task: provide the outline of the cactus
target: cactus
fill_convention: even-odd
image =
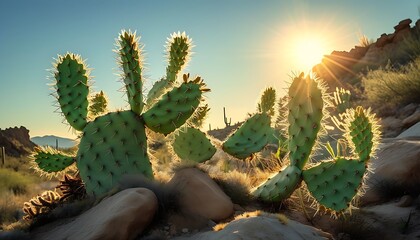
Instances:
[[[190,58],[192,46],[192,41],[184,32],[182,33],[178,32],[171,35],[167,43],[168,60],[168,65],[166,69],[166,76],[160,80],[154,83],[152,87],[147,96],[147,104],[150,106],[176,81],[178,75],[187,64]]]
[[[209,159],[213,156],[217,149],[212,145],[210,141],[206,136],[206,134],[197,129],[193,127],[188,127],[184,130],[180,130],[172,143],[172,147],[174,151],[182,160],[193,161],[199,163],[203,162]]]
[[[299,77],[294,78],[292,84],[289,89],[288,116],[289,151],[290,165],[253,190],[251,194],[266,201],[276,201],[283,200],[292,194],[302,180],[306,183],[309,191],[318,202],[325,207],[335,212],[341,212],[349,207],[356,194],[360,190],[367,167],[367,162],[375,151],[379,138],[378,126],[374,116],[369,109],[365,110],[361,107],[357,107],[356,110],[348,109],[344,115],[344,121],[342,128],[345,132],[345,136],[353,150],[353,156],[349,158],[337,155],[334,160],[324,161],[317,165],[306,169],[305,166],[318,139],[318,133],[321,128],[322,119],[326,116],[325,108],[328,102],[325,94],[325,90],[319,80],[312,79],[310,76],[304,77],[302,73]]]
[[[198,129],[201,128],[209,110],[210,110],[207,104],[198,108],[193,116],[189,119],[188,124],[189,126],[184,129],[179,129],[175,134],[174,139],[172,143],[172,148],[178,157],[182,160],[191,161],[199,163],[203,162],[209,159],[213,156],[216,151],[216,149],[207,137],[206,134]]]
[[[334,98],[334,104],[339,114],[344,113],[350,106],[350,101],[351,95],[350,91],[346,90],[343,88],[338,88],[338,86],[333,94]]]
[[[190,80],[188,75],[184,75],[182,84],[175,83],[175,74],[185,62],[185,56],[178,57],[171,61],[167,70],[172,88],[145,111],[142,92],[143,82],[142,73],[143,69],[141,48],[135,33],[128,31],[122,31],[117,40],[119,59],[119,63],[122,70],[122,79],[126,88],[130,110],[111,112],[98,117],[91,121],[87,117],[89,85],[89,72],[80,56],[69,53],[59,57],[55,66],[55,76],[58,101],[64,115],[71,126],[82,133],[77,156],[71,159],[76,161],[80,176],[85,184],[87,193],[99,197],[109,192],[124,174],[141,174],[149,178],[153,178],[153,174],[147,151],[147,142],[145,127],[159,133],[168,134],[185,123],[199,105],[204,92],[209,91],[200,77]],[[71,161],[65,157],[57,154],[47,154],[41,150],[35,156],[35,161],[41,170],[48,171],[61,170],[64,165]],[[178,43],[179,34],[172,34],[172,43]],[[192,41],[184,34],[180,37],[186,40],[187,46]],[[48,164],[48,162],[64,162],[59,164]],[[182,49],[190,49],[183,44]]]
[[[231,117],[228,122],[227,119],[225,107],[223,107],[224,121],[224,122],[227,128],[228,127],[231,125]]]
[[[247,119],[244,124],[231,135],[222,145],[223,150],[233,156],[240,159],[244,159],[261,150],[268,142],[269,136],[272,132],[271,126],[271,116],[274,111],[275,93],[274,89],[270,88],[267,88],[262,95],[260,103],[258,105],[258,109],[260,112]]]

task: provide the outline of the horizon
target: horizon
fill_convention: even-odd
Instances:
[[[258,3],[254,1],[224,1],[200,2],[190,0],[181,2],[163,1],[146,2],[126,1],[119,3],[104,1],[99,8],[94,2],[73,1],[68,3],[42,0],[37,2],[13,1],[3,2],[0,12],[0,29],[2,33],[0,49],[0,108],[2,112],[0,119],[0,129],[23,126],[30,130],[30,137],[50,135],[73,139],[77,138],[68,125],[62,123],[64,119],[56,110],[50,88],[47,69],[51,69],[54,58],[69,51],[81,55],[92,70],[93,81],[91,93],[103,90],[108,97],[109,110],[128,109],[125,93],[117,91],[124,87],[116,75],[118,67],[115,61],[115,39],[122,29],[131,29],[141,36],[140,42],[144,45],[146,74],[145,92],[165,74],[166,61],[164,51],[167,38],[174,32],[185,32],[193,39],[193,55],[184,73],[189,73],[193,76],[200,75],[212,91],[205,96],[211,112],[203,128],[207,130],[210,122],[212,129],[223,128],[223,107],[226,107],[227,118],[232,118],[232,124],[244,120],[249,112],[255,111],[260,94],[267,87],[275,87],[278,96],[282,96],[293,73],[308,72],[316,61],[334,51],[348,51],[359,43],[359,38],[362,34],[375,41],[383,33],[391,33],[400,20],[411,18],[415,22],[419,17],[418,9],[420,1],[399,2],[395,1],[382,1],[379,8],[377,2],[352,1],[348,2],[316,1],[263,1]]]

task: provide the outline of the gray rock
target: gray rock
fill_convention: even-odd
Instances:
[[[238,219],[228,223],[221,231],[211,231],[199,233],[192,236],[182,236],[173,239],[176,240],[223,240],[233,240],[237,239],[246,240],[254,240],[258,239],[271,240],[287,240],[291,239],[296,240],[323,239],[332,239],[331,235],[313,227],[305,225],[295,221],[288,219],[282,215],[279,215],[262,213],[261,215]]]
[[[149,224],[152,221],[158,206],[157,198],[153,192],[144,188],[134,188],[124,190],[110,197],[103,200],[97,205],[75,218],[63,224],[54,224],[46,225],[34,232],[33,239],[52,240],[58,240],[62,239],[71,240],[77,240],[82,239],[86,240],[95,239],[108,240],[118,239],[122,240],[129,239],[133,239],[139,235]]]

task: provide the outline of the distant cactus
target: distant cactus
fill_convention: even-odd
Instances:
[[[165,84],[169,84],[161,94],[153,94],[155,99],[148,101],[155,103],[147,106],[148,110],[144,111],[142,66],[143,58],[136,34],[129,31],[122,31],[117,40],[119,61],[122,72],[121,76],[126,88],[130,110],[113,112],[108,113],[90,120],[88,116],[89,72],[80,56],[69,53],[63,56],[59,56],[55,68],[55,75],[58,102],[67,121],[73,128],[82,132],[78,153],[76,157],[71,157],[39,148],[34,155],[35,161],[40,169],[47,172],[59,171],[75,161],[80,172],[80,176],[85,184],[87,193],[91,195],[100,196],[111,190],[121,177],[125,174],[141,174],[149,178],[153,178],[153,174],[147,151],[147,140],[145,132],[145,126],[154,131],[167,135],[183,125],[194,112],[201,102],[203,92],[209,91],[199,76],[191,80],[188,75],[184,75],[181,85],[175,82],[177,75],[184,64],[188,55],[191,41],[185,34],[172,34],[169,43],[169,65],[167,69],[167,79]]]
[[[225,107],[223,107],[224,121],[224,122],[227,128],[228,127],[231,125],[231,117],[228,122],[228,119],[227,121],[226,111]]]
[[[306,169],[305,166],[311,154],[313,147],[317,144],[318,134],[322,127],[322,120],[326,115],[326,98],[325,91],[319,80],[315,80],[308,76],[304,77],[302,73],[299,77],[294,78],[292,84],[289,89],[288,116],[289,151],[290,165],[253,190],[253,195],[267,201],[280,201],[290,196],[299,185],[303,179],[306,183],[311,194],[320,204],[335,212],[341,212],[347,208],[360,188],[367,167],[366,162],[375,151],[379,138],[378,126],[373,114],[359,106],[354,110],[347,110],[342,125],[347,140],[352,147],[354,156],[350,158],[337,155],[334,160],[322,162],[316,166]]]

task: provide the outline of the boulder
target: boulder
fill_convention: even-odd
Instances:
[[[401,20],[398,24],[399,25],[394,26],[395,32],[401,31],[401,30],[405,29],[410,28],[410,23],[411,25],[412,21],[411,19],[403,19],[405,20]]]
[[[0,147],[5,147],[6,156],[7,155],[15,157],[20,157],[25,155],[29,155],[33,150],[36,145],[30,141],[29,130],[22,126],[21,127],[7,128],[4,130],[0,130]]]
[[[249,240],[261,239],[268,240],[286,240],[291,239],[295,240],[320,239],[333,239],[331,235],[313,227],[288,219],[284,215],[278,214],[269,214],[263,213],[248,217],[237,219],[221,227],[222,229],[218,231],[209,231],[200,233],[190,236],[182,236],[173,239],[178,240],[230,240],[234,239]]]
[[[397,138],[419,138],[420,136],[420,122],[417,122],[417,123],[406,130],[397,136]]]
[[[360,198],[362,205],[378,203],[379,202],[385,202],[390,199],[382,199],[387,195],[394,195],[394,197],[402,197],[400,196],[395,196],[399,193],[403,194],[410,193],[417,190],[420,191],[420,138],[414,139],[392,139],[387,143],[384,144],[379,151],[376,158],[372,159],[371,164],[373,170],[366,182],[368,187],[366,193]],[[390,193],[385,192],[393,189],[398,189],[398,191],[394,191]]]
[[[196,215],[215,221],[221,221],[231,216],[234,212],[233,204],[231,200],[209,176],[196,168],[185,168],[177,172],[168,184],[170,188],[174,189],[179,199],[180,211],[192,215]]]
[[[416,108],[418,109],[412,114],[404,119],[402,122],[404,128],[408,128],[414,125],[419,122],[420,122],[420,108]]]
[[[33,239],[52,240],[58,240],[62,239],[73,240],[83,239],[87,240],[94,239],[108,240],[118,239],[122,240],[129,239],[134,239],[150,224],[153,219],[158,207],[158,202],[154,193],[148,189],[142,188],[130,188],[122,191],[114,195],[103,200],[97,205],[66,223],[59,225],[53,223],[42,227],[33,233]]]

